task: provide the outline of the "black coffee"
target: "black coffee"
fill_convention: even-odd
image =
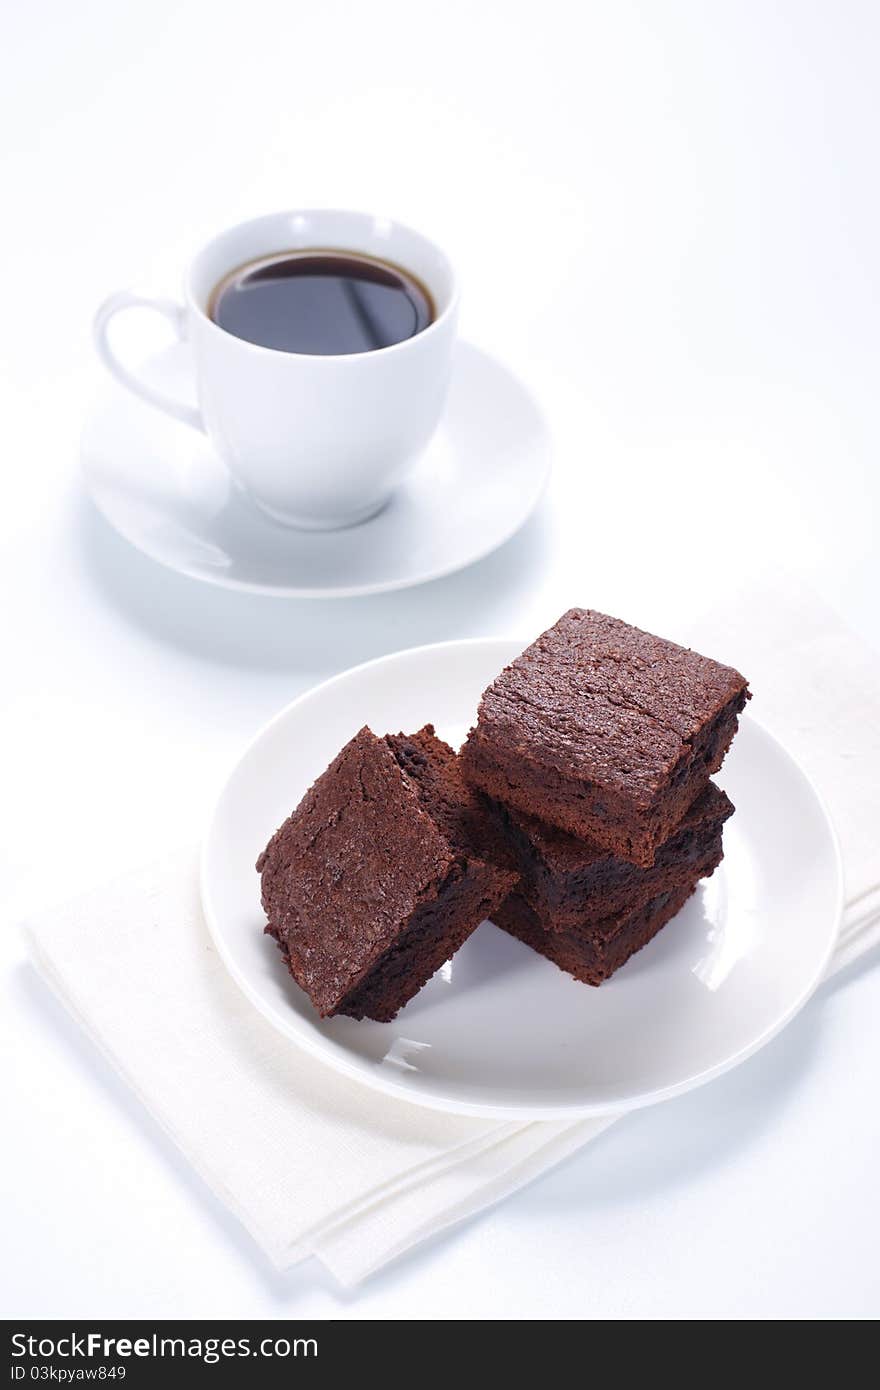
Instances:
[[[285,352],[324,355],[361,353],[384,348],[415,336],[432,322],[436,312],[429,292],[416,278],[393,264],[351,253],[318,249],[283,253],[249,262],[227,275],[214,290],[208,307],[209,316],[224,330],[251,343]]]

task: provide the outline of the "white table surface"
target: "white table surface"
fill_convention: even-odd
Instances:
[[[668,633],[746,570],[767,563],[806,574],[868,640],[877,643],[879,204],[876,170],[880,12],[869,3],[610,4],[348,3],[48,2],[10,10],[0,63],[2,534],[3,794],[0,799],[6,1231],[1,1312],[8,1316],[637,1317],[846,1317],[880,1313],[877,1066],[880,1059],[880,968],[867,968],[821,995],[766,1052],[708,1089],[625,1121],[555,1172],[344,1295],[312,1264],[281,1277],[270,1269],[30,972],[13,922],[19,912],[198,835],[218,784],[252,731],[308,684],[364,658],[415,643],[463,635],[532,633],[577,601]],[[78,479],[77,432],[98,378],[89,343],[89,314],[106,291],[132,282],[174,291],[186,255],[219,226],[274,207],[360,205],[420,224],[448,246],[465,276],[464,334],[510,360],[543,400],[556,438],[556,476],[545,508],[520,537],[474,569],[412,592],[333,605],[254,598],[212,590],[166,572],[127,548],[94,514]]]

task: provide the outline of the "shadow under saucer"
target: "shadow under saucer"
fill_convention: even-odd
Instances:
[[[516,535],[484,559],[449,576],[412,588],[358,598],[331,600],[276,598],[212,587],[163,568],[127,544],[109,526],[86,498],[80,499],[76,523],[85,575],[102,597],[130,622],[158,640],[219,665],[298,674],[315,680],[355,664],[405,647],[484,633],[496,614],[508,612],[535,591],[550,560],[551,528],[548,505],[544,502]]]

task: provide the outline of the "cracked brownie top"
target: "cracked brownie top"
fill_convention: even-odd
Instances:
[[[710,725],[730,707],[739,708],[747,696],[746,680],[734,669],[593,610],[571,609],[501,673],[484,694],[480,704],[477,737],[504,748],[506,759],[523,759],[566,778],[587,780],[627,794],[637,801],[650,798],[671,778],[679,762],[689,759],[694,746]]]

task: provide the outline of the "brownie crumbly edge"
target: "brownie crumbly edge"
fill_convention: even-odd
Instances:
[[[650,942],[681,909],[696,889],[696,881],[671,893],[662,894],[625,919],[613,936],[604,941],[587,933],[545,931],[524,899],[515,894],[510,896],[491,918],[494,923],[548,959],[579,981],[594,986],[602,984],[637,952]]]
[[[380,1022],[390,1022],[402,1008],[458,950],[478,926],[494,913],[509,894],[509,879],[503,883],[488,866],[471,863],[467,869],[456,868],[451,871],[434,900],[423,904],[413,915],[406,929],[361,982],[339,1005],[337,1012],[358,1019],[367,1017]]]
[[[425,903],[415,912],[405,931],[375,964],[367,976],[341,1003],[337,1012],[356,1018],[368,1017],[378,1021],[390,1021],[498,906],[515,886],[517,874],[494,863],[481,860],[474,852],[484,838],[485,810],[473,791],[462,780],[456,753],[427,725],[415,734],[387,735],[385,740],[405,774],[415,785],[423,807],[459,856],[433,901]]]
[[[433,725],[428,724],[414,734],[387,734],[385,739],[403,771],[414,783],[422,805],[454,849],[469,860],[480,859],[497,865],[498,861],[491,853],[493,834],[486,800],[463,779],[459,757],[449,745],[437,736]]]
[[[483,798],[494,832],[493,844],[500,862],[515,864],[520,876],[516,891],[529,903],[546,929],[562,931],[593,924],[624,910],[632,910],[662,893],[673,890],[699,864],[709,865],[703,875],[713,872],[722,857],[721,830],[734,809],[726,794],[711,782],[656,854],[654,865],[646,870],[611,855],[593,843],[579,839],[524,814]]]

